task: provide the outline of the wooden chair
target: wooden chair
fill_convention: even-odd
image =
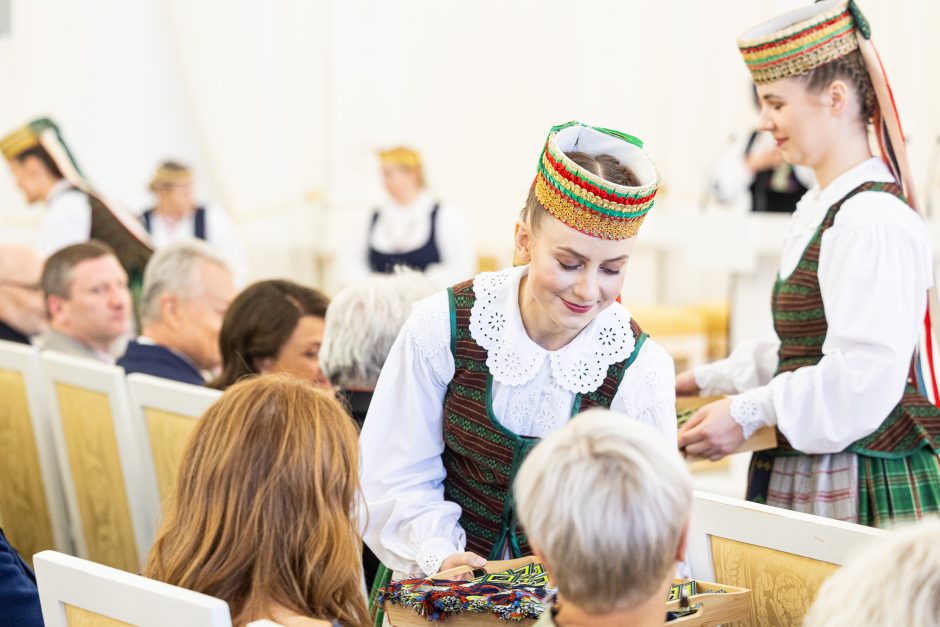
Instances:
[[[159,490],[159,498],[162,503],[175,485],[178,470],[193,428],[203,413],[221,395],[220,391],[168,380],[152,376],[137,373],[128,375],[127,380],[133,412],[138,423],[146,427],[149,456]]]
[[[821,583],[850,557],[855,550],[889,532],[881,530],[753,503],[732,498],[696,492],[694,498],[687,557],[692,577],[752,590],[750,619],[742,625],[799,625],[813,601]]]
[[[44,551],[34,556],[34,561],[45,627],[110,627],[127,624],[144,627],[170,625],[182,627],[232,627],[227,603],[219,599],[71,556],[51,551]]]
[[[72,550],[64,495],[56,462],[55,450],[42,383],[38,351],[30,346],[0,340],[0,451],[0,474],[3,484],[0,490],[0,523],[11,542],[28,561],[34,553],[47,549]]]
[[[34,556],[41,606],[46,627],[115,627],[129,624],[141,627],[161,627],[167,625],[178,627],[232,627],[230,612],[226,602],[220,599],[71,556],[51,551],[44,551]],[[278,623],[267,620],[249,622],[247,627],[279,627]]]
[[[158,501],[156,485],[146,467],[143,428],[131,415],[123,369],[53,352],[45,352],[41,355],[42,371],[52,403],[53,429],[78,555],[103,564],[131,572],[138,570],[152,542],[158,513],[154,508]]]

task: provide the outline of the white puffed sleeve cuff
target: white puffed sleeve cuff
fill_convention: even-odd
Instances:
[[[440,571],[441,564],[447,557],[455,553],[461,552],[463,548],[457,546],[452,542],[445,538],[432,538],[423,542],[418,550],[418,563],[422,571],[425,575],[430,577]]]
[[[647,337],[636,359],[626,372],[619,388],[611,403],[611,410],[624,414],[633,419],[644,423],[660,432],[671,442],[677,442],[677,426],[675,406],[675,390],[673,382],[675,378],[675,370],[673,360],[663,348]]]
[[[745,439],[750,438],[758,429],[777,423],[773,403],[773,395],[771,386],[762,386],[732,397],[730,412],[732,417],[741,428]]]

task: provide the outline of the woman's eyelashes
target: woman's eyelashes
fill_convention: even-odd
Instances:
[[[567,264],[560,260],[557,260],[561,268],[565,271],[576,271],[582,268],[583,264],[579,263],[573,264]],[[621,268],[612,268],[601,266],[600,269],[604,274],[611,276],[618,276],[621,272]]]

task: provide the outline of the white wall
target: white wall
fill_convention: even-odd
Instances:
[[[380,146],[406,141],[423,151],[432,189],[470,214],[480,252],[507,257],[512,224],[532,178],[541,143],[550,125],[574,118],[641,136],[665,176],[658,211],[681,216],[697,210],[706,172],[733,133],[743,133],[752,119],[747,73],[734,45],[737,33],[793,3],[776,0],[645,0],[475,0],[342,0],[251,2],[244,0],[12,0],[12,34],[0,38],[0,133],[44,113],[57,118],[87,174],[104,193],[139,211],[149,200],[145,187],[155,162],[170,155],[195,164],[203,199],[221,202],[235,217],[250,246],[254,276],[286,275],[316,281],[315,263],[343,242],[341,227],[352,212],[369,210],[382,196],[373,152]],[[926,0],[862,0],[900,103],[918,181],[923,181],[930,149],[940,131],[937,73],[940,45],[932,30],[940,21],[940,7]],[[9,177],[0,173],[0,239],[29,239],[39,212],[26,210]],[[721,296],[723,281],[669,275],[671,292]]]

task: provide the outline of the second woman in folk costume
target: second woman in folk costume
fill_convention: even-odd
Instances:
[[[538,439],[562,426],[580,411],[595,406],[609,407],[659,430],[670,443],[676,439],[672,361],[662,348],[644,335],[625,307],[615,301],[622,291],[626,268],[640,224],[651,207],[661,177],[637,138],[573,122],[552,128],[540,157],[537,174],[515,233],[516,256],[527,265],[479,275],[418,303],[395,343],[380,376],[361,437],[363,488],[367,506],[365,540],[386,566],[400,573],[429,575],[461,564],[480,565],[487,559],[527,554],[529,548],[516,520],[510,489],[517,468]]]
[[[703,408],[683,428],[678,442],[688,453],[718,458],[733,450],[758,427],[776,425],[780,446],[753,456],[747,493],[750,500],[878,527],[940,510],[940,412],[923,392],[936,393],[933,363],[916,350],[919,336],[927,341],[926,357],[935,352],[927,297],[933,283],[931,246],[924,222],[914,209],[902,137],[886,78],[871,42],[868,24],[854,3],[842,1],[820,3],[785,15],[751,30],[739,42],[762,102],[761,127],[772,133],[785,160],[813,168],[818,183],[798,204],[784,248],[772,302],[778,343],[744,345],[725,360],[678,376],[677,393],[741,393]],[[872,157],[867,130],[874,121],[883,159]]]

